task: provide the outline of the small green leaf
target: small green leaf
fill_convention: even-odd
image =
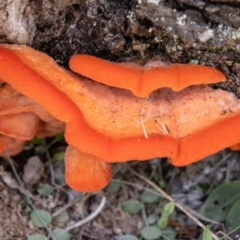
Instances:
[[[163,216],[159,219],[158,224],[159,228],[164,229],[168,226],[168,217]]]
[[[27,236],[27,240],[47,240],[47,237],[43,235],[39,234],[32,234],[34,235],[29,235]]]
[[[165,215],[170,216],[174,211],[175,207],[174,203],[170,202],[168,203],[164,206],[163,213]]]
[[[60,133],[56,135],[53,141],[55,142],[60,141],[63,139],[63,133]]]
[[[112,181],[107,185],[106,190],[108,193],[115,193],[119,191],[121,186],[121,184],[120,183],[115,181]]]
[[[156,194],[155,194],[152,192],[146,190],[146,191],[143,192],[141,196],[141,201],[145,203],[155,203],[159,201],[160,197]]]
[[[231,231],[237,228],[239,228],[240,224],[240,198],[238,201],[234,203],[234,204],[230,210],[227,216],[226,221],[226,227],[228,231]]]
[[[56,183],[60,184],[64,184],[65,182],[65,180],[64,173],[59,171],[55,171],[57,172],[54,172],[54,178],[56,182]]]
[[[28,213],[30,213],[32,210],[30,206],[26,206],[25,211]]]
[[[159,239],[159,238],[162,234],[162,231],[156,226],[148,226],[150,227],[146,227],[142,229],[140,233],[143,238],[148,240],[152,240]]]
[[[52,159],[54,161],[63,161],[65,155],[65,151],[63,151],[61,152],[55,153]]]
[[[32,211],[30,215],[32,221],[34,225],[40,228],[44,228],[45,227],[44,224],[44,222],[46,226],[47,225],[51,223],[52,219],[52,218],[49,212],[48,212],[44,210],[35,210],[37,211]],[[41,221],[38,216],[38,214],[41,218]]]
[[[41,145],[41,146],[45,145],[45,139],[43,138],[39,138],[35,137],[30,141],[34,144],[37,145]]]
[[[115,237],[115,240],[138,240],[138,238],[136,236],[128,234],[124,235],[122,235]]]
[[[125,201],[122,205],[122,207],[123,211],[128,212],[130,214],[135,214],[139,212],[142,208],[142,204],[137,200],[132,199]]]
[[[210,219],[217,221],[225,221],[229,211],[235,202],[239,200],[240,198],[240,181],[234,181],[232,182],[224,183],[218,187],[209,195],[207,199],[204,203],[200,210],[200,213],[204,216]]]
[[[70,240],[72,236],[72,234],[69,234],[68,231],[64,230],[64,229],[57,228],[53,230],[52,233],[54,235],[57,240]]]
[[[39,184],[37,190],[40,195],[45,197],[46,196],[50,195],[54,190],[54,189],[51,185],[47,184]]]
[[[157,220],[157,218],[155,214],[152,214],[147,217],[147,221],[148,225],[150,225],[154,224]]]
[[[174,240],[176,239],[177,233],[174,229],[168,226],[168,227],[162,230],[162,236],[165,238],[163,239]]]
[[[69,221],[69,215],[67,211],[64,211],[56,217],[56,220],[59,222],[65,222]]]
[[[203,233],[203,239],[201,240],[212,240],[212,237],[211,232],[208,226],[206,226]]]

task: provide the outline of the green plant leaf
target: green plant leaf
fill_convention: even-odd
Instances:
[[[201,214],[206,217],[212,219],[216,221],[225,221],[228,213],[231,208],[235,202],[239,199],[240,199],[240,181],[232,181],[234,182],[225,183],[215,189],[209,196],[201,208],[200,211]]]
[[[63,161],[65,155],[65,151],[63,151],[61,152],[55,153],[52,159],[54,161]]]
[[[56,135],[53,141],[55,142],[60,141],[64,138],[63,133],[60,133]]]
[[[152,192],[146,190],[146,191],[143,192],[141,196],[141,201],[145,203],[155,203],[159,201],[160,197],[156,194],[155,194]]]
[[[136,236],[128,234],[124,235],[122,235],[115,237],[115,240],[138,240],[138,238]]]
[[[119,191],[121,186],[121,184],[120,183],[115,181],[112,181],[107,185],[106,190],[108,193],[115,193]]]
[[[63,211],[61,214],[57,215],[56,220],[59,222],[65,222],[69,221],[69,215],[67,211]]]
[[[172,227],[168,227],[162,230],[162,236],[166,237],[163,239],[174,240],[175,240],[177,235],[177,233]]]
[[[39,234],[32,234],[34,235],[29,235],[27,236],[27,240],[47,240],[47,237],[43,235]]]
[[[168,217],[163,216],[163,217],[160,218],[158,222],[158,224],[159,228],[164,229],[168,226]]]
[[[135,214],[139,212],[142,208],[142,204],[137,200],[132,199],[125,201],[122,205],[122,207],[121,205],[123,211],[128,212],[130,214]]]
[[[157,218],[155,214],[152,214],[147,217],[147,221],[148,225],[153,225],[155,222],[156,224]]]
[[[206,226],[203,233],[203,239],[201,240],[212,240],[212,237],[211,232],[208,226]]]
[[[148,226],[150,227],[146,227],[141,230],[140,233],[143,238],[148,240],[152,240],[159,239],[159,238],[162,234],[162,231],[156,226]]]
[[[43,138],[39,138],[35,137],[30,141],[34,144],[37,145],[41,145],[41,146],[45,145],[45,139]]]
[[[72,234],[68,233],[69,232],[63,229],[57,228],[53,230],[52,233],[55,237],[57,240],[70,240],[72,238]]]
[[[230,210],[227,216],[226,221],[226,227],[228,231],[231,231],[239,227],[240,225],[240,198],[239,200],[235,202],[235,203]]]
[[[31,207],[27,205],[25,209],[26,212],[29,213],[32,211]]]
[[[49,212],[48,212],[44,210],[35,210],[37,211],[32,211],[30,215],[31,220],[35,226],[39,227],[40,228],[44,228],[44,223],[43,225],[42,220],[45,224],[46,225],[50,224],[52,220],[52,218]],[[41,217],[42,221],[39,219],[38,214]]]
[[[174,203],[170,202],[168,203],[164,206],[163,213],[165,216],[170,216],[174,211],[175,207]]]
[[[39,184],[37,190],[37,191],[40,195],[45,197],[46,196],[50,195],[54,190],[54,189],[51,185],[47,184]]]
[[[60,184],[64,184],[65,182],[65,180],[64,173],[59,171],[58,171],[54,172],[53,176],[54,174],[54,178],[56,182],[56,183]]]

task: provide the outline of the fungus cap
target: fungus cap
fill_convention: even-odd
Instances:
[[[77,149],[70,146],[68,146],[66,151],[65,158],[65,178],[66,182],[70,187],[76,191],[81,191],[92,192],[97,191],[105,187],[109,182],[111,180],[112,174],[111,168],[109,164],[91,155],[81,152]]]
[[[172,64],[163,66],[163,64],[159,62],[148,63],[148,67],[143,67],[125,63],[123,64],[114,63],[88,55],[79,54],[71,57],[69,64],[70,69],[79,74],[98,82],[106,85],[130,90],[134,95],[142,98],[149,97],[150,93],[159,88],[168,87],[175,91],[179,91],[191,85],[207,84],[219,82],[226,80],[225,76],[219,71],[210,67],[192,64]]]

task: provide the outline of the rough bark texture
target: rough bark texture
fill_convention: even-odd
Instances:
[[[218,86],[233,92],[240,98],[240,0],[222,0],[164,0],[79,0],[33,0],[8,0],[0,2],[0,42],[26,44],[34,48],[47,53],[51,56],[61,65],[67,66],[70,56],[77,53],[84,53],[115,61],[136,61],[144,63],[151,59],[159,59],[169,62],[194,63],[212,66],[222,70],[228,78],[228,82]]]

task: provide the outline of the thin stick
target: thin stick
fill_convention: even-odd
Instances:
[[[181,205],[178,203],[169,195],[158,186],[154,183],[145,177],[139,174],[130,168],[129,169],[133,174],[146,182],[159,192],[159,193],[171,202],[179,209],[191,219],[195,222],[196,222],[198,226],[200,226],[204,231],[205,229],[205,225],[201,222],[186,209]],[[218,240],[220,239],[212,232],[211,233],[213,239]]]
[[[104,196],[103,196],[99,205],[97,209],[89,215],[86,218],[79,221],[73,225],[66,227],[65,230],[69,231],[73,229],[81,226],[92,220],[101,212],[105,205],[106,201],[106,197]]]
[[[66,210],[70,207],[77,203],[78,202],[82,199],[82,197],[80,198],[75,199],[64,206],[52,214],[53,219],[54,218],[58,216],[60,214]]]

